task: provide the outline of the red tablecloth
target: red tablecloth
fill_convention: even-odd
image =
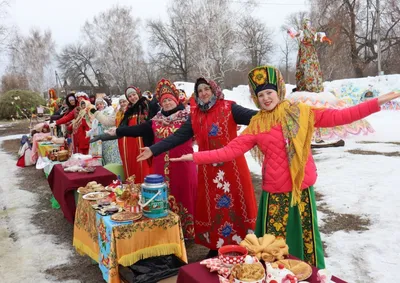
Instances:
[[[216,272],[211,273],[206,266],[202,265],[198,262],[195,263],[189,264],[182,267],[179,270],[177,281],[177,283],[185,283],[189,282],[194,283],[205,283],[203,282],[212,283],[220,283]],[[305,280],[311,283],[320,283],[317,280],[317,273],[318,269],[312,266],[313,274],[309,278]],[[334,276],[332,278],[332,282],[343,283],[348,283]],[[288,258],[294,258],[293,256]]]
[[[63,212],[65,218],[71,223],[75,222],[74,221],[76,206],[74,196],[74,190],[82,186],[86,186],[87,183],[91,181],[95,181],[105,186],[111,183],[117,178],[116,175],[101,166],[97,166],[96,169],[93,173],[80,173],[64,172],[63,168],[61,164],[56,164],[48,177],[48,182],[53,194],[55,198],[58,202]]]

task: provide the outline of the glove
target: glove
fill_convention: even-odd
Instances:
[[[112,136],[116,136],[116,129],[114,126],[113,128],[109,128],[111,129],[105,131],[105,133],[106,133]]]
[[[105,134],[99,135],[96,136],[89,140],[89,143],[92,143],[100,140],[102,141],[106,141],[118,139],[119,137],[115,135],[110,135],[106,133]]]
[[[96,141],[102,140],[101,137],[101,135],[96,135],[98,136],[94,136],[91,140],[90,138],[89,143],[98,142]]]

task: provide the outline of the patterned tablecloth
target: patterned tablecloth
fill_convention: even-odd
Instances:
[[[180,221],[178,216],[171,211],[167,217],[155,219],[143,218],[134,222],[128,222],[118,223],[111,220],[109,216],[100,216],[91,206],[91,202],[79,198],[74,225],[74,232],[73,245],[80,254],[86,254],[99,263],[99,267],[102,272],[104,280],[108,282],[120,282],[118,271],[118,264],[125,266],[129,266],[137,262],[138,260],[156,256],[174,254],[187,263],[186,250]]]

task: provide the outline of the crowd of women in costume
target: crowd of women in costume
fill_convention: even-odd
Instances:
[[[106,162],[122,162],[126,178],[135,174],[137,184],[141,183],[147,174],[155,173],[163,175],[169,187],[171,210],[180,215],[185,236],[210,249],[208,257],[217,255],[218,248],[224,245],[241,243],[247,233],[256,233],[258,237],[266,233],[285,238],[291,254],[319,268],[324,268],[323,248],[317,224],[316,204],[313,186],[317,178],[316,168],[311,152],[311,140],[315,128],[343,125],[363,118],[380,110],[380,105],[390,100],[400,97],[400,93],[392,92],[352,107],[341,109],[316,109],[301,103],[292,103],[285,99],[285,84],[280,71],[271,66],[260,66],[250,71],[248,77],[251,96],[259,111],[250,110],[224,98],[223,92],[214,81],[201,77],[196,80],[189,107],[182,98],[182,94],[171,81],[165,79],[159,80],[153,99],[144,96],[138,87],[130,86],[120,98],[118,110],[108,109],[105,99],[97,99],[94,104],[89,103],[81,104],[81,100],[89,100],[85,93],[69,94],[66,99],[68,109],[62,118],[56,120],[56,125],[61,125],[71,121],[74,152],[100,154]],[[262,165],[262,194],[258,209],[251,177],[244,154],[251,148]],[[248,125],[241,135],[237,136],[237,125]],[[198,152],[193,152],[193,142],[198,144]]]

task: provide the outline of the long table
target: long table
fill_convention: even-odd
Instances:
[[[55,198],[59,203],[65,217],[70,223],[74,223],[76,207],[74,195],[74,191],[78,188],[82,186],[84,187],[89,181],[94,181],[105,186],[109,185],[113,180],[117,179],[116,175],[101,166],[96,166],[96,170],[92,173],[65,172],[61,164],[56,164],[51,171],[47,179],[50,187]]]
[[[200,264],[200,261],[195,263],[189,264],[181,267],[178,274],[177,283],[185,283],[189,282],[194,283],[205,283],[203,282],[212,283],[219,283],[219,279],[216,272],[211,273],[209,269],[205,266]],[[318,270],[316,267],[312,267],[313,273],[309,278],[304,281],[311,283],[321,283],[317,279],[317,274]],[[334,276],[333,276],[331,281],[338,283],[347,283],[343,280]],[[296,258],[289,256],[289,258],[297,259]]]
[[[183,234],[179,216],[172,212],[167,216],[162,218],[152,219],[144,217],[142,219],[132,222],[117,223],[111,220],[109,216],[100,216],[91,206],[93,202],[84,200],[79,196],[74,228],[73,245],[80,254],[86,254],[99,263],[99,267],[103,275],[103,279],[110,283],[115,283],[120,282],[118,270],[118,264],[125,266],[129,266],[141,259],[163,255],[174,254],[186,263],[187,257]]]

